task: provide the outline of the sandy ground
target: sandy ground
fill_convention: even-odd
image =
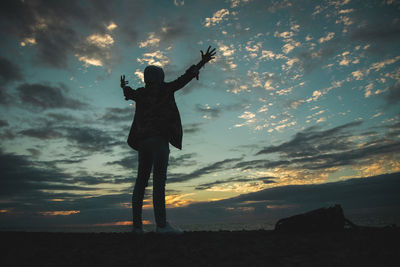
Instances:
[[[379,229],[347,230],[342,232],[320,233],[279,233],[271,231],[254,231],[186,232],[181,236],[160,236],[153,233],[149,233],[142,236],[136,236],[130,233],[43,233],[21,232],[0,232],[1,248],[0,266],[177,266],[289,266],[400,266],[400,228],[395,228]]]

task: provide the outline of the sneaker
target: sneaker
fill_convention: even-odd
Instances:
[[[142,229],[144,228],[139,228],[133,227],[132,229],[132,233],[136,235],[142,235],[146,232]]]
[[[168,221],[165,226],[166,227],[156,227],[156,233],[161,234],[179,235],[183,234],[183,231],[177,227],[176,226],[172,226]]]

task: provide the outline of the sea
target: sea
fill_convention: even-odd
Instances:
[[[266,230],[273,230],[277,221],[278,220],[269,220],[271,221],[266,221],[242,223],[214,223],[204,224],[206,223],[198,224],[184,224],[172,223],[176,226],[185,231],[243,231]],[[84,227],[80,226],[58,227],[48,227],[44,228],[38,227],[32,228],[0,228],[0,231],[17,231],[40,232],[73,232],[86,233],[84,232],[100,233],[104,232],[109,233],[115,232],[116,233],[130,232],[132,229],[132,225],[122,225],[118,226],[98,226]],[[388,216],[381,217],[369,216],[359,214],[346,217],[355,224],[360,226],[375,227],[400,226],[400,214],[395,214]],[[151,232],[155,230],[155,225],[144,225],[144,231]]]

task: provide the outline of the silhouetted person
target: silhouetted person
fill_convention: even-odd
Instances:
[[[132,198],[133,224],[133,233],[143,234],[142,220],[141,215],[145,188],[147,185],[151,170],[153,167],[153,203],[156,226],[156,232],[161,233],[181,234],[181,230],[171,225],[166,221],[165,198],[165,184],[167,177],[167,169],[169,157],[169,143],[180,149],[182,148],[182,137],[183,133],[180,116],[174,97],[174,93],[178,90],[182,88],[195,77],[198,79],[199,71],[207,62],[214,58],[215,52],[215,48],[211,50],[209,46],[205,54],[201,51],[201,61],[196,65],[192,65],[185,73],[177,79],[171,82],[164,82],[164,73],[162,68],[155,66],[147,66],[144,71],[144,75],[145,87],[141,87],[135,90],[126,85],[125,76],[121,76],[121,86],[126,100],[134,100],[136,103],[136,109],[134,118],[128,138],[128,143],[133,149],[138,151],[138,172]]]

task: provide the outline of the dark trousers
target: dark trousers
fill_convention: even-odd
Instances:
[[[156,136],[158,137],[150,137],[145,139],[140,143],[139,150],[138,161],[139,161],[137,177],[133,192],[132,199],[133,222],[133,226],[137,228],[142,227],[142,209],[144,194],[150,175],[152,169],[153,167],[153,203],[155,220],[158,227],[164,227],[166,223],[165,196],[165,186],[168,162],[169,158],[169,146],[168,142],[165,138]]]

